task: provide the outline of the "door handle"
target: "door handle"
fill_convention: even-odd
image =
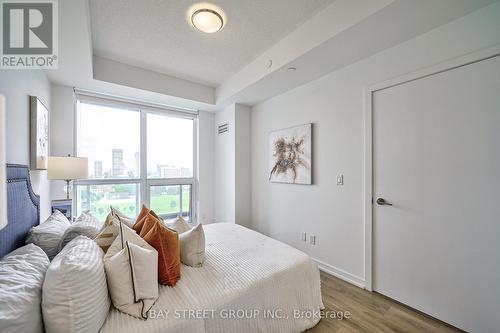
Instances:
[[[392,204],[386,201],[384,201],[386,200],[382,198],[378,198],[376,201],[377,204],[380,205],[385,205],[392,206]]]

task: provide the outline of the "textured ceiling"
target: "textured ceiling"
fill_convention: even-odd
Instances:
[[[220,32],[213,34],[204,34],[197,31],[188,24],[186,17],[187,10],[197,1],[179,0],[90,0],[93,49],[95,55],[146,69],[213,86],[218,85],[290,32],[334,0],[218,0],[215,4],[223,9],[227,17],[226,25]]]

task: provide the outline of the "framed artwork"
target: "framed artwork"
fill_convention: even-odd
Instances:
[[[72,200],[70,199],[63,199],[61,200],[52,200],[51,205],[51,212],[54,213],[56,209],[57,210],[58,210],[62,213],[67,217],[69,221],[72,221]]]
[[[46,170],[48,166],[49,144],[49,111],[41,101],[35,96],[30,96],[31,130],[30,137],[31,135],[30,156],[30,168],[36,170]]]
[[[312,128],[312,123],[271,132],[269,136],[269,181],[274,182],[297,184],[312,184]]]

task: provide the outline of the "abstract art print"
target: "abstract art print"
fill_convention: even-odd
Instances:
[[[300,184],[312,184],[311,172],[312,166],[312,158],[311,154],[312,144],[312,123],[298,126],[271,132],[269,139],[269,151],[270,155],[269,160],[269,181],[274,182]]]
[[[48,166],[49,142],[49,111],[39,99],[34,96],[30,96],[31,127],[31,142],[30,163],[31,169],[38,170],[46,170]]]

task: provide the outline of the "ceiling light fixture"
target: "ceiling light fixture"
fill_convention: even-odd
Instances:
[[[296,71],[297,69],[298,68],[291,66],[293,67],[290,67],[286,68],[290,71]]]
[[[194,27],[198,30],[205,33],[214,33],[220,31],[224,25],[224,21],[223,16],[216,11],[212,9],[202,8],[195,11],[191,16],[191,22]]]

